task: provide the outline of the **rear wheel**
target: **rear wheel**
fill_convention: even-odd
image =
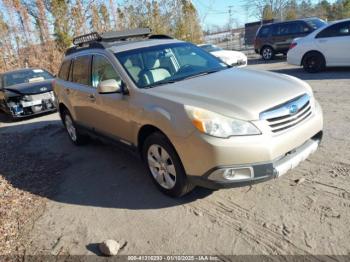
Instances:
[[[317,52],[311,52],[307,54],[306,54],[303,60],[303,66],[304,70],[310,73],[316,73],[321,71],[325,69],[325,65],[326,63],[324,58],[323,55]]]
[[[150,172],[151,177],[159,189],[164,193],[172,197],[179,197],[184,195],[191,191],[194,187],[188,180],[180,159],[172,145],[164,135],[158,132],[149,136],[145,141],[143,147],[143,158]]]
[[[71,141],[76,145],[82,145],[86,143],[87,141],[87,137],[79,132],[73,119],[70,113],[66,110],[64,112],[63,110],[62,116],[65,128]]]
[[[274,50],[270,47],[269,46],[265,46],[262,50],[261,53],[263,59],[266,60],[271,60],[273,59],[275,54],[274,55]]]

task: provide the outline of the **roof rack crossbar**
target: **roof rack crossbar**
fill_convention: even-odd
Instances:
[[[132,29],[123,31],[113,32],[106,32],[102,34],[101,33],[101,37],[102,41],[113,41],[122,40],[135,37],[147,37],[151,34],[151,30],[148,28],[141,28],[137,29]]]
[[[140,28],[138,29],[132,29],[123,31],[113,32],[107,32],[100,34],[96,32],[92,32],[92,33],[76,37],[73,40],[73,44],[77,46],[93,42],[99,42],[103,41],[108,42],[122,40],[135,37],[147,37],[151,34],[151,30],[148,28]]]
[[[81,45],[85,43],[90,43],[96,41],[101,41],[101,37],[97,32],[93,32],[88,34],[87,34],[76,37],[73,40],[73,44],[76,45]]]

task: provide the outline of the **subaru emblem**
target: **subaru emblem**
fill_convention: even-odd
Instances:
[[[43,92],[47,90],[47,87],[41,87],[40,90],[41,91]]]
[[[293,104],[294,105],[290,105],[289,108],[289,112],[290,114],[294,114],[297,113],[298,109],[298,106]]]

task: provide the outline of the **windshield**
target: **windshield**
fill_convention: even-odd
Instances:
[[[167,83],[171,83],[183,80],[188,78],[216,72],[230,67],[218,59],[195,45],[187,43],[177,43],[175,44],[167,44],[121,52],[116,54],[116,56],[136,85],[140,88],[148,88]]]
[[[40,69],[29,69],[31,70],[26,70],[8,73],[4,75],[4,87],[8,87],[19,84],[25,83],[29,83],[47,80],[54,78],[51,74],[44,70]]]
[[[205,50],[205,51],[210,52],[221,51],[222,49],[215,45],[203,45],[199,47]]]
[[[323,20],[319,19],[311,19],[306,21],[311,27],[315,29],[315,30],[324,26],[328,24]]]

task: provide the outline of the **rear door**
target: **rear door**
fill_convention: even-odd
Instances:
[[[290,41],[292,41],[288,38],[292,37],[289,34],[289,27],[288,23],[283,23],[279,24],[275,24],[273,27],[273,37],[274,47],[277,52],[283,52],[288,50],[289,49]]]
[[[294,39],[298,37],[302,37],[310,33],[310,28],[304,22],[300,21],[292,21],[294,22],[283,23],[274,25],[273,33],[273,37],[276,48],[276,50],[280,52],[287,52],[293,40]]]
[[[321,52],[322,52],[326,59],[327,66],[346,66],[350,65],[350,54],[349,50],[350,44],[350,20],[345,22],[341,22],[330,26],[318,33],[315,38],[316,44]]]
[[[96,107],[96,89],[92,87],[91,80],[91,67],[92,55],[83,55],[74,58],[72,62],[73,62],[71,69],[70,80],[70,84],[65,90],[68,94],[70,102],[75,114],[75,121],[79,124],[85,127],[93,128],[92,121],[93,113]]]

